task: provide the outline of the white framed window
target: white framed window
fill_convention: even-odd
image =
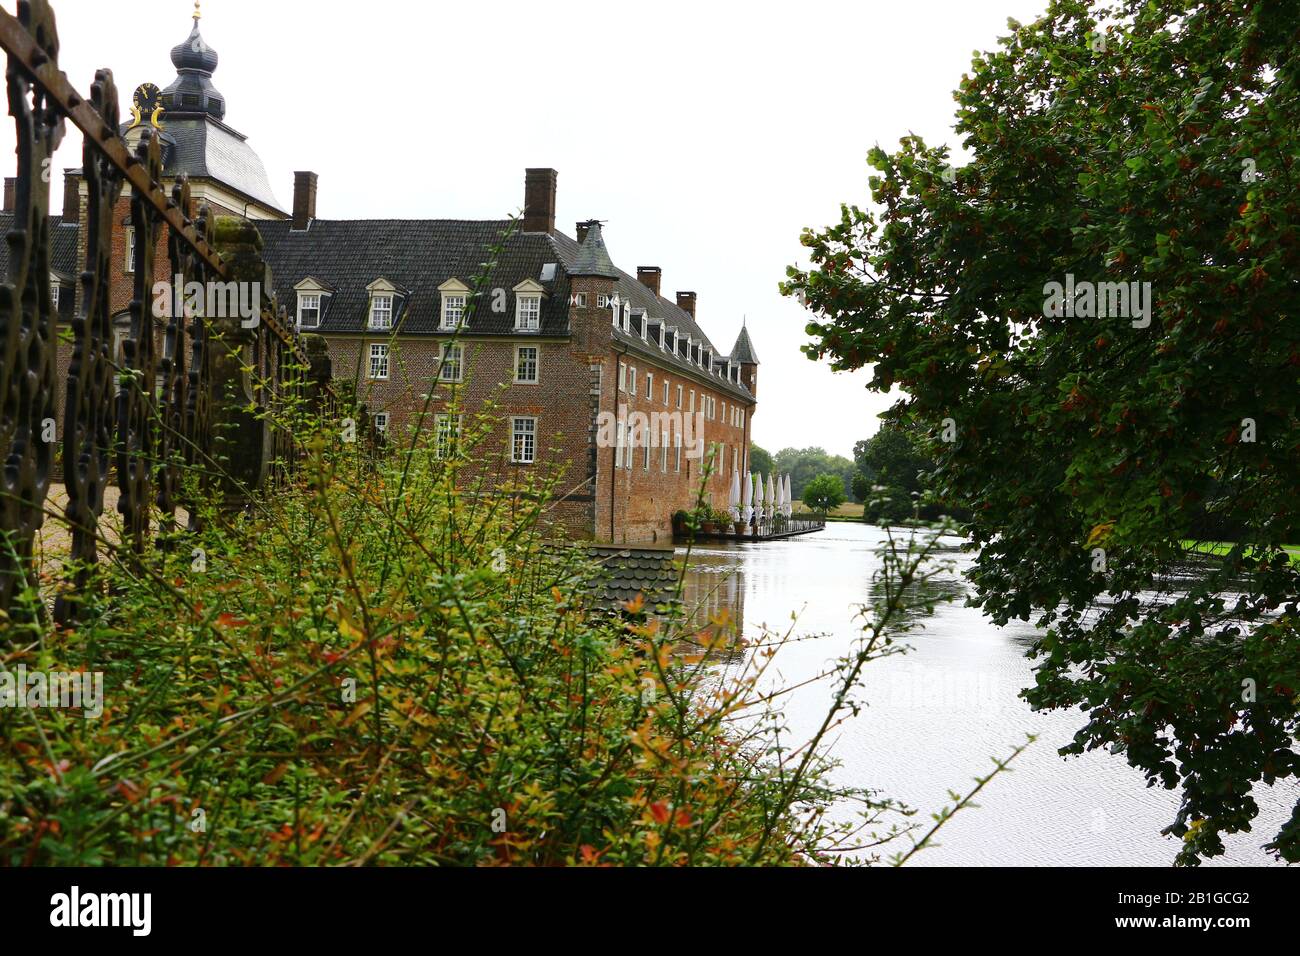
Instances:
[[[320,293],[313,293],[299,292],[298,297],[298,306],[297,319],[299,328],[318,328],[320,323],[320,315],[321,297]]]
[[[634,397],[637,395],[638,387],[637,378],[638,378],[636,366],[630,366],[628,376],[628,393]]]
[[[602,309],[611,307],[611,297],[606,294],[597,294],[597,307]],[[615,322],[617,322],[617,312],[615,315]]]
[[[627,368],[626,363],[620,361],[618,368],[618,392],[626,392],[627,388]]]
[[[470,288],[456,278],[450,278],[438,287],[440,295],[440,308],[439,329],[446,331],[453,331],[465,325],[466,312]]]
[[[516,316],[515,325],[517,330],[534,331],[540,329],[540,318],[541,296],[533,294],[521,294],[516,296]]]
[[[59,308],[60,295],[61,289],[59,285],[55,283],[51,283],[49,287],[52,310],[57,313]]]
[[[515,365],[515,382],[519,384],[539,384],[539,348],[535,346],[517,346],[515,352],[516,356]]]
[[[375,330],[384,330],[392,328],[393,320],[393,296],[389,293],[376,292],[372,294],[370,306],[369,327]]]
[[[722,414],[722,420],[725,421],[727,420],[727,405],[724,399],[721,404]]]
[[[683,441],[682,433],[679,426],[675,434],[675,472],[680,474],[681,468]]]
[[[649,471],[651,466],[651,450],[652,446],[651,435],[647,434],[643,449],[643,471]]]
[[[373,414],[373,423],[376,431],[383,433],[387,430],[389,422],[389,413],[385,412],[379,412]]]
[[[667,473],[668,465],[669,431],[665,430],[661,436],[661,472]]]
[[[689,407],[688,411],[691,415],[695,413],[696,398],[694,389],[691,389],[689,393]]]
[[[683,386],[679,383],[676,388],[676,407],[679,411],[683,406]]]
[[[654,374],[651,372],[647,372],[645,394],[648,400],[653,400],[654,394]]]
[[[369,378],[379,380],[389,379],[389,345],[382,343],[371,343],[369,351]]]
[[[615,467],[620,469],[623,465],[623,461],[625,453],[627,437],[627,427],[625,421],[618,421],[616,428],[616,444]]]
[[[462,381],[463,365],[463,353],[461,344],[451,343],[444,343],[440,349],[439,370],[439,377],[440,381],[457,382]]]
[[[125,230],[125,252],[124,271],[129,274],[136,272],[136,236],[134,227],[127,227]]]
[[[537,419],[532,417],[512,417],[512,462],[522,464],[530,464],[535,461],[536,453],[536,431]]]
[[[451,294],[443,296],[442,305],[441,327],[445,330],[455,330],[463,323],[466,300],[465,296],[461,294]]]
[[[461,430],[461,416],[443,413],[435,414],[435,455],[439,458],[448,458],[456,454]]]
[[[579,308],[585,308],[587,305],[587,297],[586,293],[573,293],[570,297],[570,305]]]

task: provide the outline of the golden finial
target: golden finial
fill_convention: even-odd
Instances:
[[[201,19],[200,0],[194,0],[194,8],[193,19],[197,20]]]

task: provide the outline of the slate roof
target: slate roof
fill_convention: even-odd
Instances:
[[[656,294],[634,276],[615,267],[617,294],[630,304],[633,313],[642,312],[649,323],[649,342],[641,340],[639,329],[634,333],[627,333],[616,327],[613,335],[616,343],[660,363],[697,376],[706,376],[710,383],[744,399],[752,400],[752,396],[744,385],[730,381],[716,374],[710,374],[683,355],[673,355],[669,340],[669,351],[660,350],[655,330],[658,324],[678,329],[682,346],[688,334],[696,345],[701,343],[725,362],[728,356],[717,349],[694,318],[674,302]],[[558,231],[550,237],[566,269],[578,259],[580,248],[576,240]]]
[[[185,173],[192,179],[203,177],[213,179],[245,195],[263,205],[282,212],[286,211],[275,195],[261,159],[247,143],[247,137],[220,121],[202,114],[188,114],[173,116],[164,113],[161,119],[162,131],[163,175],[170,178]],[[124,136],[128,130],[125,124],[121,129]],[[134,136],[127,141],[134,146]]]
[[[730,356],[731,360],[737,363],[758,364],[758,358],[746,328],[743,324]]]
[[[599,604],[617,610],[640,594],[644,596],[647,610],[672,598],[678,581],[678,574],[674,562],[673,548],[620,547],[616,546],[587,545],[590,555],[598,564],[599,569],[593,585]]]
[[[618,279],[618,272],[613,264],[603,241],[601,226],[598,221],[592,221],[589,225],[587,235],[579,247],[578,255],[569,267],[570,274],[574,276],[593,276]]]
[[[441,312],[439,286],[454,277],[472,288],[491,252],[510,228],[509,220],[316,220],[305,230],[293,230],[291,221],[257,223],[264,240],[264,255],[271,268],[277,298],[292,311],[297,307],[294,286],[309,276],[336,290],[322,302],[321,332],[365,332],[368,319],[369,285],[381,277],[400,288],[394,304],[394,325],[409,334],[437,333]],[[514,334],[515,286],[529,278],[544,287],[539,336],[568,336],[569,277],[564,269],[554,269],[554,278],[543,282],[543,265],[559,264],[556,251],[547,234],[514,232],[505,243],[473,309],[466,330],[474,334]],[[506,290],[506,310],[492,312],[494,289]]]
[[[73,314],[76,287],[81,271],[78,264],[78,247],[79,225],[74,222],[64,222],[62,216],[49,216],[51,271],[58,274],[61,288],[60,294],[59,313],[61,317],[70,319]],[[0,279],[7,280],[9,265],[9,247],[7,242],[0,242]],[[14,213],[0,212],[0,234],[7,234],[13,227]]]

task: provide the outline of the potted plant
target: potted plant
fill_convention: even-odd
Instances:
[[[699,515],[698,519],[703,532],[710,534],[716,533],[718,529],[718,525],[715,512],[708,504],[702,504],[699,508]]]

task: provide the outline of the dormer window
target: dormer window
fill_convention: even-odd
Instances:
[[[666,330],[664,325],[660,324],[658,327],[658,344],[661,350],[665,349],[666,345]]]
[[[308,328],[318,328],[320,320],[320,293],[299,293],[298,300],[298,325],[299,329]]]
[[[315,329],[320,327],[326,298],[330,293],[328,287],[315,278],[307,277],[293,287],[297,295],[297,328],[302,329]]]
[[[457,279],[451,278],[438,287],[441,299],[439,328],[444,331],[454,331],[464,325],[469,291],[469,287]]]
[[[647,342],[648,338],[648,320],[644,311],[638,310],[634,315],[642,340]]]
[[[366,287],[370,297],[368,327],[372,330],[386,330],[393,328],[395,294],[398,288],[386,279],[380,278],[371,283]]]
[[[57,313],[59,309],[60,287],[57,283],[52,283],[49,287],[51,307],[53,312]]]
[[[392,328],[393,313],[393,295],[385,293],[372,294],[369,324],[370,328],[380,330]]]
[[[540,331],[540,316],[543,287],[532,280],[526,280],[514,287],[516,299],[515,329],[519,331]]]

